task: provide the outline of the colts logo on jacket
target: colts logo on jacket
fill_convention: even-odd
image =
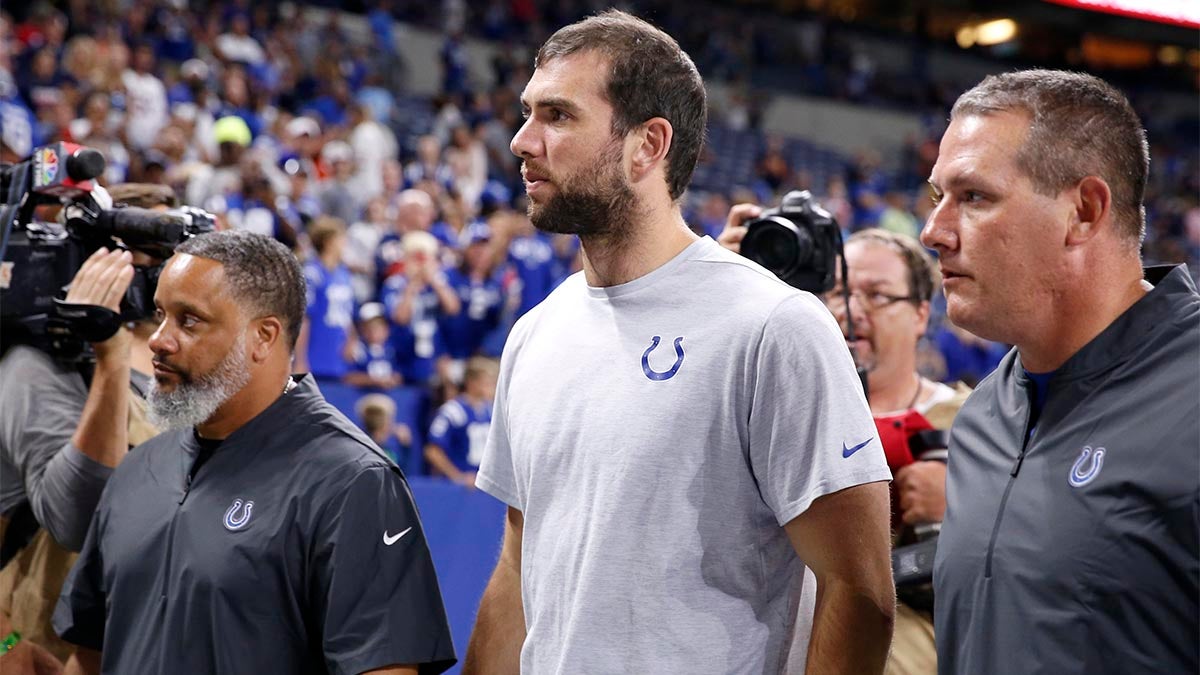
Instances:
[[[254,503],[253,501],[244,501],[239,498],[234,500],[229,509],[225,512],[224,519],[224,524],[225,528],[231,531],[237,531],[246,527],[250,520]]]
[[[1097,477],[1103,466],[1106,450],[1102,447],[1094,449],[1090,446],[1084,446],[1081,454],[1072,467],[1068,480],[1070,485],[1077,488],[1087,485]]]

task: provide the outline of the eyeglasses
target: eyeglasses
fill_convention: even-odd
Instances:
[[[912,295],[892,295],[878,291],[867,291],[855,290],[850,292],[851,298],[857,299],[859,305],[867,312],[874,312],[898,302],[910,302],[917,303],[919,299]],[[845,299],[844,290],[837,289],[824,294],[823,300],[831,312],[837,313],[845,310]]]

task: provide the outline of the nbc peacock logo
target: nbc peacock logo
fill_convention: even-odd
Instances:
[[[59,163],[58,154],[51,148],[43,148],[38,151],[36,156],[34,181],[37,186],[45,186],[51,184],[57,176],[59,169]]]

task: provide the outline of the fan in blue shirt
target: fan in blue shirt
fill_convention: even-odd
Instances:
[[[296,372],[312,372],[316,377],[341,379],[348,370],[346,355],[357,338],[354,326],[354,294],[350,272],[341,261],[341,252],[345,242],[345,228],[341,221],[335,218],[323,217],[316,220],[310,228],[309,236],[317,256],[304,264],[304,271],[307,283],[307,298],[306,315],[296,347]]]
[[[500,279],[494,273],[494,256],[490,247],[491,231],[485,223],[475,223],[467,228],[462,266],[447,272],[448,283],[453,287],[461,303],[462,309],[457,315],[443,317],[441,325],[447,355],[452,361],[451,371],[456,382],[461,382],[462,368],[466,359],[477,354],[486,336],[499,325],[504,302]]]
[[[412,431],[407,425],[397,421],[396,403],[387,394],[373,393],[364,396],[355,403],[355,410],[361,427],[381,449],[385,451],[401,468],[408,475],[414,475],[419,467],[415,466],[412,454]]]
[[[553,289],[557,280],[555,252],[547,236],[532,230],[532,225],[529,225],[526,232],[521,233],[509,243],[508,252],[509,263],[514,267],[521,284],[521,298],[516,316],[521,316],[542,301]],[[528,218],[522,218],[527,224]]]
[[[399,371],[394,344],[391,339],[391,329],[384,306],[380,303],[372,302],[363,305],[359,313],[359,334],[362,338],[356,342],[350,369],[343,379],[346,384],[361,387],[381,389],[388,389],[400,386],[403,382],[403,377]]]
[[[404,270],[387,278],[381,291],[382,299],[393,325],[392,335],[402,375],[407,382],[414,384],[426,384],[431,382],[437,373],[437,357],[445,351],[438,327],[440,317],[459,314],[461,301],[448,283],[445,275],[438,262],[438,242],[430,233],[422,231],[405,233],[402,243],[404,254]]]
[[[490,426],[499,365],[495,360],[482,357],[474,357],[467,362],[465,378],[464,393],[442,405],[431,423],[424,454],[433,474],[444,476],[464,486],[473,487],[477,470],[482,457]]]

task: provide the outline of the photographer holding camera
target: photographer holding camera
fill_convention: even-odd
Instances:
[[[50,618],[61,587],[86,534],[92,515],[109,475],[129,448],[157,434],[145,419],[142,394],[148,389],[151,353],[146,344],[155,327],[151,320],[123,324],[110,338],[91,342],[95,362],[84,365],[63,361],[29,344],[12,345],[0,361],[0,500],[0,637],[11,649],[0,656],[4,673],[53,672],[70,653],[72,647],[58,638],[50,627]],[[137,266],[146,267],[160,262],[145,253],[100,247],[83,263],[70,284],[65,301],[73,305],[103,307],[118,313]],[[175,205],[175,195],[167,186],[128,184],[112,187],[110,194],[116,204],[161,210]]]
[[[893,529],[896,545],[927,537],[940,525],[945,509],[945,446],[943,436],[969,391],[929,380],[917,373],[917,343],[927,329],[930,300],[938,282],[930,256],[915,239],[880,229],[866,229],[853,234],[845,244],[843,253],[848,273],[848,290],[842,286],[840,269],[833,288],[820,295],[841,326],[858,363],[866,374],[867,398],[894,480],[892,485]],[[900,573],[896,574],[899,599],[894,636],[886,672],[893,675],[929,673],[937,669],[931,610],[932,596],[926,583],[906,585]],[[764,215],[762,209],[749,203],[732,207],[725,229],[718,238],[721,244],[739,253],[748,228],[745,224]],[[761,250],[743,252],[755,258],[767,252]],[[847,307],[855,325],[851,334]]]

